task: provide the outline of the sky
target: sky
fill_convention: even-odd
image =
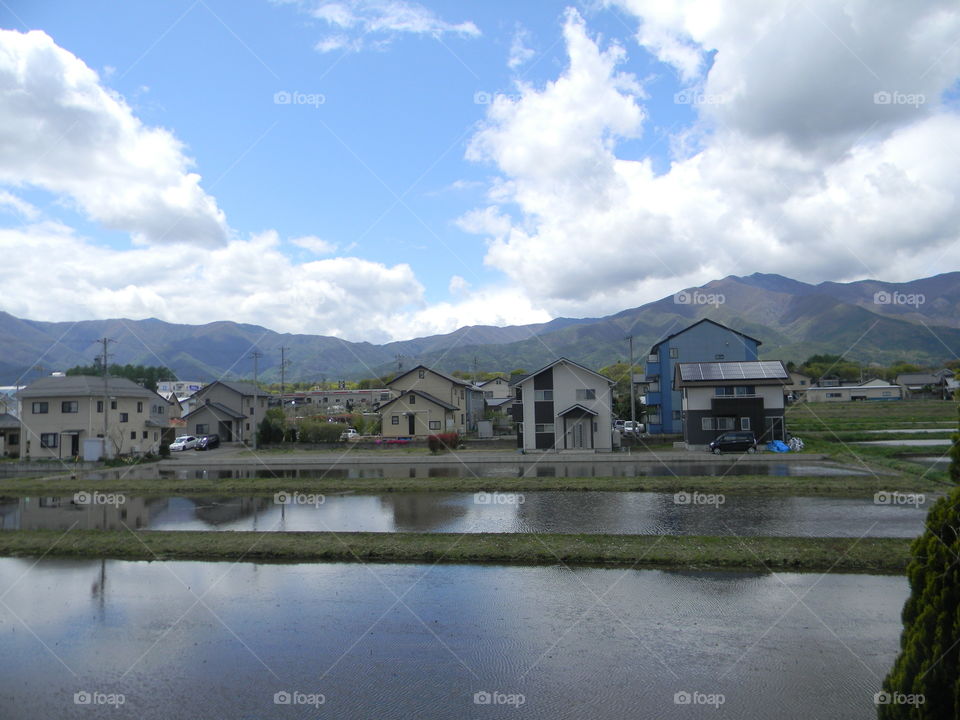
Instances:
[[[585,2],[354,0],[102,0],[2,0],[0,15],[0,310],[37,321],[153,317],[189,325],[229,319],[282,331],[382,342],[451,331],[466,324],[505,325],[611,314],[732,274],[777,273],[808,282],[872,279],[903,281],[960,269],[960,6],[955,1],[893,0],[589,0]]]

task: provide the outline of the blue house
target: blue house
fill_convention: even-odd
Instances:
[[[651,434],[683,434],[683,425],[681,391],[672,388],[676,362],[687,362],[757,361],[760,341],[709,319],[703,319],[661,340],[651,348],[646,364],[646,379],[647,383],[646,404],[647,431]]]

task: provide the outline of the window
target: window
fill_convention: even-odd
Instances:
[[[535,433],[554,433],[554,424],[535,424]]]
[[[734,430],[735,419],[730,417],[703,417],[701,420],[701,428],[705,431],[719,431]]]
[[[746,431],[751,430],[751,419],[748,417],[740,417],[740,429]]]
[[[682,420],[682,411],[677,410],[673,410],[675,411],[672,411],[672,418],[674,421],[678,421]]]
[[[250,430],[250,423],[245,423],[245,430],[249,432]]]
[[[800,380],[799,385],[802,386],[806,385],[806,380]]]
[[[96,403],[96,412],[98,413],[102,413],[104,408],[104,404],[102,400],[98,400]]]
[[[252,405],[249,409],[249,415],[253,416],[255,412],[255,409]]]
[[[416,395],[412,394],[411,393],[408,397],[408,404],[415,404],[416,400]]]
[[[679,357],[678,356],[678,348],[670,348],[669,353],[669,357],[674,359]]]
[[[535,390],[534,395],[535,395],[534,400],[537,401],[553,401],[553,390]]]
[[[196,424],[196,435],[209,434],[209,424]]]
[[[116,410],[117,408],[117,400],[115,399],[111,399],[111,401],[110,406],[112,410]]]
[[[523,423],[521,422],[516,425],[518,434],[522,434],[523,432]]]
[[[79,413],[79,405],[78,401],[61,401],[61,413]]]
[[[576,389],[576,400],[592,400],[596,399],[596,393],[595,389]]]
[[[391,418],[391,424],[394,425],[399,425],[399,415],[392,415]]]
[[[421,369],[418,372],[418,378],[420,379],[424,379],[425,377],[425,370]]]
[[[153,440],[156,441],[158,440],[158,432],[156,431],[154,431],[153,436]]]
[[[736,393],[734,387],[715,387],[715,396],[732,396]]]
[[[138,400],[137,405],[137,413],[142,413],[143,411],[143,402]]]
[[[136,431],[131,431],[130,435],[130,439],[132,440],[136,440],[137,439],[137,435]]]
[[[831,398],[838,398],[842,397],[842,394],[838,392],[828,392],[827,394],[826,392],[826,397]]]
[[[56,448],[58,445],[58,435],[55,433],[42,433],[40,437],[41,441],[41,448]]]
[[[142,438],[143,440],[147,440],[148,438],[148,431],[144,430],[142,433]]]
[[[48,402],[32,402],[32,414],[48,414]]]
[[[128,422],[129,418],[128,413],[120,413],[119,418],[120,423],[124,423]]]
[[[439,430],[441,429],[441,425],[440,421],[436,421],[432,420],[430,421],[429,422],[429,429],[432,430]]]
[[[739,396],[755,395],[755,386],[735,386],[735,394]]]
[[[12,433],[8,435],[8,443],[11,445],[19,445],[19,433]]]
[[[465,414],[463,413],[461,413],[460,422],[462,424],[464,424],[465,420]]]
[[[380,396],[380,400],[382,401],[386,401],[390,399],[390,394],[388,393],[381,393]]]
[[[655,353],[652,353],[648,355],[647,363],[659,363],[659,354]]]

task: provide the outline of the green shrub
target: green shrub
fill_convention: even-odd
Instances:
[[[348,426],[340,423],[332,423],[317,419],[302,420],[299,426],[299,442],[311,444],[338,442],[340,438],[341,433],[345,431]]]
[[[432,453],[436,453],[443,449],[456,449],[459,445],[459,434],[455,432],[453,433],[444,433],[428,436],[428,447]]]

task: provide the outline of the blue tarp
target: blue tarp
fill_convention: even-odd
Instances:
[[[766,447],[768,451],[783,453],[789,452],[789,448],[786,444],[778,440],[768,442]]]

